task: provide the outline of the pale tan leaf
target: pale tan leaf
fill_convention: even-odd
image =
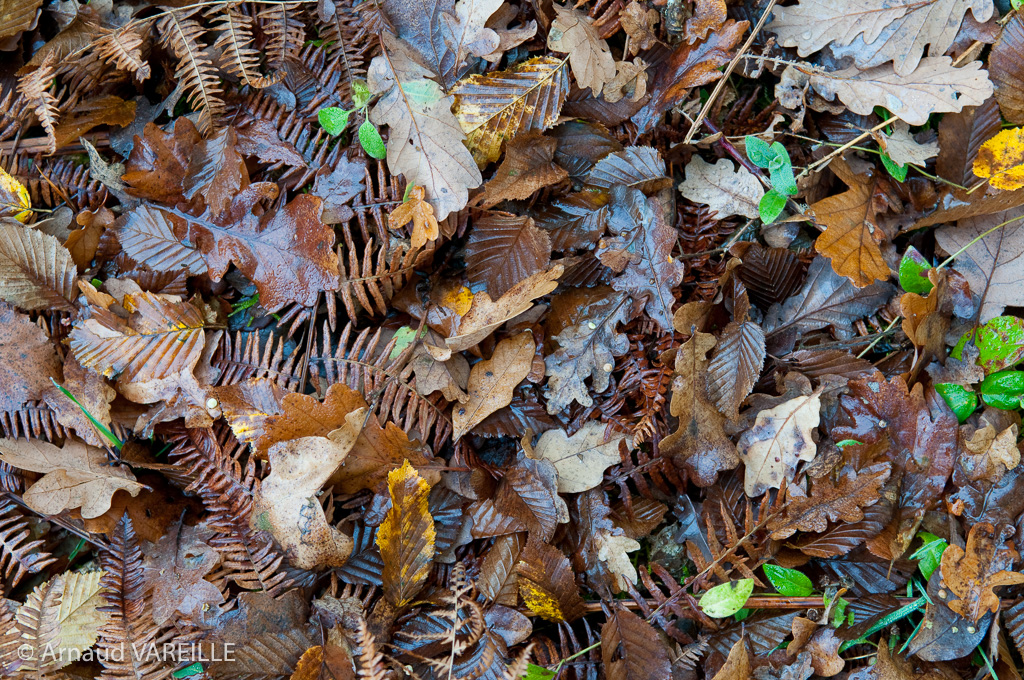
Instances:
[[[45,310],[69,311],[74,309],[72,302],[75,291],[76,266],[70,254],[56,238],[37,230],[6,221],[0,224],[0,280],[3,284],[0,288],[0,298],[28,311]]]
[[[759,216],[759,203],[765,192],[759,180],[751,173],[743,167],[735,168],[733,162],[727,159],[720,159],[713,165],[707,163],[699,156],[695,155],[685,169],[686,179],[679,187],[680,193],[686,198],[696,203],[708,205],[712,214],[720,219],[735,215],[741,215],[753,219]]]
[[[597,556],[600,561],[605,562],[608,570],[614,577],[616,592],[623,592],[628,590],[629,586],[637,584],[638,574],[631,557],[628,553],[634,552],[640,549],[641,545],[638,541],[623,535],[613,535],[605,529],[597,533],[594,538],[594,543],[597,550]]]
[[[918,142],[910,133],[909,125],[903,121],[895,121],[892,134],[881,133],[883,149],[895,163],[902,165],[911,164],[924,166],[928,160],[938,155],[939,151],[939,145],[937,141],[933,141],[925,143]]]
[[[562,429],[549,430],[542,435],[531,457],[550,461],[555,467],[558,477],[558,492],[563,493],[580,493],[601,484],[606,468],[621,462],[620,446],[624,441],[627,452],[633,449],[632,439],[623,433],[615,432],[608,436],[608,426],[598,421],[589,421],[570,438]]]
[[[74,429],[76,433],[90,445],[103,447],[111,443],[96,428],[85,414],[83,408],[96,420],[108,428],[111,423],[110,406],[116,395],[115,390],[108,385],[102,376],[81,366],[73,356],[68,356],[63,365],[63,386],[81,403],[82,409],[52,384],[43,395],[45,401],[56,414],[59,422],[66,427]]]
[[[389,129],[387,161],[392,172],[404,175],[408,183],[423,187],[438,219],[443,220],[451,213],[462,209],[468,201],[468,190],[482,183],[482,177],[469,151],[463,144],[464,134],[451,110],[453,98],[446,95],[431,79],[431,72],[417,63],[411,50],[404,42],[385,32],[381,37],[384,53],[372,60],[367,78],[371,93],[382,95],[370,112],[370,120],[376,125],[387,125]]]
[[[812,437],[812,432],[818,425],[821,406],[819,390],[809,395],[793,398],[771,409],[759,412],[752,428],[743,433],[737,445],[738,452],[745,465],[745,492],[752,497],[761,495],[769,488],[778,488],[792,480],[798,461],[811,461],[817,453],[817,446]]]
[[[16,612],[16,628],[19,634],[18,645],[30,653],[22,658],[21,670],[38,672],[38,677],[67,666],[96,642],[100,629],[107,621],[109,614],[97,610],[102,601],[100,581],[105,572],[98,570],[90,572],[69,572],[58,575],[37,587]]]
[[[549,49],[569,55],[569,59],[572,70],[580,89],[591,88],[595,97],[599,96],[605,85],[615,77],[615,62],[607,43],[593,24],[593,20],[583,12],[569,7],[563,7],[553,3],[552,7],[555,12],[555,19],[552,23],[547,42]]]
[[[487,416],[510,403],[514,389],[531,371],[536,345],[530,332],[523,332],[513,337],[505,339],[498,343],[490,359],[478,362],[471,369],[468,386],[469,399],[466,403],[455,408],[452,416],[454,428],[453,440],[457,440],[470,431]]]
[[[25,491],[23,498],[32,509],[42,514],[55,515],[67,509],[80,508],[82,517],[88,519],[99,517],[110,508],[112,494],[122,488],[135,497],[144,488],[127,469],[109,463],[104,450],[71,440],[66,441],[62,448],[41,440],[22,440],[2,439],[0,443],[0,459],[16,468],[45,474]]]

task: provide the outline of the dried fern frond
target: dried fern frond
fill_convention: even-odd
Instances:
[[[337,249],[341,282],[336,295],[341,298],[350,320],[354,320],[361,309],[372,315],[385,316],[389,310],[388,303],[393,296],[406,282],[424,254],[422,250],[398,246],[389,252],[386,246],[375,248],[372,239],[363,250],[361,258],[355,244],[339,245]],[[346,229],[345,236],[350,236]]]
[[[58,119],[57,100],[51,90],[52,85],[55,74],[53,53],[43,60],[40,66],[20,77],[18,81],[18,91],[25,100],[46,132],[49,141],[48,154],[54,154],[56,149],[55,127]]]
[[[212,131],[215,119],[223,113],[224,107],[218,82],[219,78],[211,60],[200,40],[205,30],[192,16],[197,10],[194,8],[180,12],[172,10],[160,20],[156,30],[162,44],[172,49],[179,61],[175,76],[182,85],[188,101],[199,113],[198,128],[205,136]]]
[[[301,351],[294,351],[286,356],[285,351],[287,340],[254,332],[237,331],[233,334],[225,332],[211,364],[220,371],[218,385],[234,384],[252,378],[269,378],[288,391],[296,391],[300,372],[300,363]]]
[[[26,541],[30,534],[28,524],[20,508],[12,502],[0,503],[0,569],[8,583],[8,591],[14,588],[27,573],[38,573],[57,559],[40,549],[44,544],[43,540]]]
[[[258,89],[268,87],[280,81],[284,73],[280,70],[270,76],[259,75],[259,52],[253,47],[252,18],[242,13],[239,9],[241,3],[226,3],[215,8],[210,14],[219,17],[220,21],[213,29],[220,33],[213,46],[214,51],[221,54],[221,61],[225,70],[239,79],[241,83]]]
[[[352,85],[355,80],[365,78],[368,53],[374,41],[358,38],[363,27],[361,18],[344,7],[337,5],[333,16],[324,22],[320,22],[322,35],[334,65],[333,71],[340,76],[337,92],[346,103],[350,103]]]
[[[104,672],[100,678],[131,678],[135,680],[159,680],[169,676],[173,669],[164,666],[155,655],[145,655],[144,650],[161,643],[160,629],[153,620],[151,607],[147,607],[142,553],[129,517],[125,513],[111,537],[110,550],[101,552],[100,563],[106,573],[101,580],[103,604],[100,610],[110,615],[107,624],[101,629],[97,647]]]
[[[258,14],[262,29],[268,39],[265,49],[270,67],[276,69],[282,68],[287,57],[297,57],[305,41],[305,24],[302,10],[303,4],[299,2],[292,3],[276,3],[265,7]]]
[[[117,69],[134,75],[141,82],[149,78],[152,72],[148,63],[143,57],[142,50],[145,40],[145,35],[150,25],[149,21],[138,24],[130,24],[117,29],[101,28],[101,34],[94,44],[94,50],[99,59]]]
[[[14,137],[24,127],[25,109],[26,103],[25,99],[18,95],[14,86],[7,88],[0,88],[0,126],[0,141],[5,141]]]
[[[385,680],[387,672],[383,662],[383,655],[377,648],[374,638],[368,629],[365,620],[360,616],[357,626],[355,641],[359,648],[359,661],[357,665],[357,671],[358,677],[368,680]]]
[[[51,442],[62,439],[68,436],[68,431],[58,421],[55,412],[43,401],[33,401],[25,404],[16,411],[0,411],[0,430],[5,438],[20,438],[18,437],[41,439]]]

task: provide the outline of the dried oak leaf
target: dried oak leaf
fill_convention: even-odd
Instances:
[[[411,221],[413,224],[411,236],[411,246],[415,249],[421,248],[429,242],[436,240],[440,234],[439,224],[431,204],[425,200],[425,193],[423,187],[413,186],[409,193],[408,199],[401,205],[395,208],[388,216],[388,227],[394,230],[400,229]]]
[[[271,378],[251,378],[245,381],[209,389],[206,393],[219,401],[219,406],[239,443],[251,443],[264,436],[268,423],[273,417],[283,413],[282,401],[289,393]]]
[[[928,0],[912,4],[892,3],[885,0],[860,0],[851,4],[838,4],[825,0],[801,0],[795,6],[777,8],[768,29],[778,34],[780,44],[786,47],[797,47],[800,56],[805,57],[831,44],[835,47],[850,46],[858,69],[867,69],[894,60],[896,74],[908,75],[928,60],[922,56],[927,46],[931,55],[943,55],[953,44],[966,12],[970,8],[978,22],[984,23],[992,17],[995,8],[992,0]]]
[[[51,388],[50,380],[59,377],[60,364],[54,345],[40,327],[32,322],[27,315],[21,314],[6,305],[0,305],[0,380],[4,386],[0,393],[0,411],[18,412],[27,402],[41,399],[46,391]]]
[[[672,665],[667,646],[655,628],[641,617],[623,608],[616,607],[601,628],[603,662],[608,680],[660,680],[672,676]]]
[[[492,52],[481,57],[491,63],[498,63],[506,51],[518,46],[535,35],[537,31],[537,22],[532,20],[515,28],[510,29],[509,25],[519,15],[519,8],[504,1],[499,8],[486,22],[486,28],[493,30],[498,35],[499,46]]]
[[[961,449],[958,461],[958,468],[970,482],[986,481],[990,484],[997,484],[1007,472],[1014,469],[1021,463],[1021,453],[1017,446],[1018,424],[998,416],[1006,411],[987,411],[978,417],[973,417],[960,427],[959,434]]]
[[[466,403],[455,408],[452,417],[454,428],[452,438],[456,441],[471,430],[485,418],[511,402],[514,388],[527,377],[531,370],[536,348],[536,344],[531,333],[527,331],[502,340],[496,346],[490,359],[481,361],[473,366],[470,373],[467,392],[469,397]]]
[[[712,216],[720,219],[735,215],[742,215],[752,219],[759,216],[759,203],[765,192],[759,180],[751,173],[743,167],[736,168],[729,159],[720,159],[713,165],[707,163],[699,156],[695,155],[685,169],[686,179],[679,186],[680,193],[692,202],[708,205]]]
[[[769,521],[768,527],[772,532],[772,539],[781,540],[788,538],[797,531],[821,533],[827,529],[829,521],[841,521],[848,524],[860,522],[865,516],[861,508],[870,506],[878,501],[882,487],[889,478],[892,465],[883,461],[855,471],[847,465],[840,473],[838,483],[827,476],[813,481],[810,494],[798,496],[795,492],[799,487],[790,487],[789,499],[782,512]]]
[[[558,141],[551,137],[545,137],[541,131],[531,131],[516,136],[506,143],[505,158],[491,179],[483,187],[481,193],[472,200],[471,205],[487,210],[505,200],[526,200],[541,188],[558,183],[568,178],[568,172],[553,161]]]
[[[155,544],[147,544],[142,548],[146,556],[143,565],[147,588],[152,590],[152,612],[155,623],[162,625],[173,618],[180,617],[197,623],[204,620],[205,612],[216,608],[224,602],[224,596],[216,586],[205,578],[221,561],[221,554],[207,543],[215,532],[205,526],[189,526],[178,522]]]
[[[88,519],[100,516],[110,507],[112,495],[121,488],[136,496],[144,488],[126,468],[110,465],[105,450],[68,439],[61,447],[36,439],[22,440],[2,439],[0,443],[0,457],[5,463],[21,469],[45,474],[25,491],[23,497],[28,506],[41,514],[56,515],[67,509],[80,508],[82,517]]]
[[[459,83],[454,90],[456,119],[467,136],[466,143],[479,166],[499,159],[503,143],[523,133],[546,130],[557,121],[569,90],[569,67],[567,61],[548,56],[541,56],[524,61],[506,70],[470,76]]]
[[[595,97],[599,96],[605,85],[615,77],[615,62],[607,42],[601,38],[600,32],[593,24],[593,20],[584,13],[575,9],[552,4],[555,16],[550,29],[547,42],[548,48],[554,51],[567,54],[573,73],[580,88],[591,88]]]
[[[724,432],[725,419],[711,400],[705,382],[708,363],[705,355],[717,344],[714,335],[696,332],[678,349],[675,359],[675,376],[673,381],[670,413],[679,419],[679,428],[662,440],[661,449],[671,455],[676,466],[685,469],[694,483],[703,488],[713,485],[719,472],[735,468],[740,460],[735,446]]]
[[[656,9],[650,8],[636,0],[632,0],[619,14],[618,18],[620,24],[630,40],[629,52],[631,56],[655,46],[659,42],[656,35],[655,28],[661,17],[660,12]]]
[[[172,133],[166,133],[153,123],[147,123],[140,138],[137,134],[126,165],[123,180],[128,186],[127,193],[136,198],[147,199],[169,205],[174,205],[184,200],[183,189],[188,167],[195,147],[202,139],[198,131],[189,119],[183,116],[175,119]]]
[[[115,390],[108,385],[102,376],[81,366],[74,356],[68,355],[62,367],[63,378],[62,385],[82,404],[81,408],[59,390],[56,386],[52,385],[43,394],[43,398],[56,415],[59,422],[66,427],[71,428],[88,444],[103,447],[111,443],[95,427],[86,412],[101,424],[109,428],[111,423],[110,406],[116,395]]]
[[[877,173],[874,178],[854,174],[851,168],[843,162],[837,162],[832,168],[849,187],[845,193],[826,198],[811,205],[815,220],[827,227],[815,242],[815,249],[830,260],[833,268],[837,273],[848,278],[858,287],[863,288],[876,280],[885,281],[890,277],[890,270],[882,254],[880,245],[886,240],[886,235],[878,223],[877,216],[891,207],[901,207],[902,203],[885,178]]]
[[[420,65],[408,44],[388,33],[381,34],[383,53],[372,61],[368,71],[367,79],[371,93],[381,95],[369,113],[372,124],[389,126],[388,165],[392,173],[404,175],[407,182],[423,188],[438,221],[466,206],[469,189],[480,185],[482,178],[470,152],[463,144],[465,136],[451,109],[453,98],[445,95],[439,86],[431,80],[432,72]]]
[[[646,96],[648,77],[647,72],[648,64],[637,56],[632,62],[624,61],[616,62],[616,76],[605,85],[603,92],[604,100],[609,103],[615,103],[625,98],[632,102],[639,102]]]
[[[710,33],[707,38],[692,44],[683,41],[667,56],[661,61],[651,63],[655,71],[647,87],[653,96],[632,118],[641,133],[650,131],[665,112],[677,105],[687,96],[692,88],[713,82],[723,76],[719,68],[729,62],[732,57],[732,51],[740,41],[750,24],[746,21],[727,20],[723,25]]]
[[[316,494],[349,453],[357,438],[366,416],[365,408],[357,408],[346,415],[346,423],[329,437],[310,436],[277,443],[270,447],[268,455],[272,471],[263,481],[254,497],[250,525],[253,529],[270,532],[285,550],[291,563],[296,567],[304,569],[343,565],[352,551],[353,540],[328,523]]]
[[[1024,128],[1011,128],[1000,132],[982,144],[973,165],[974,174],[987,180],[992,187],[1009,191],[1024,188]]]
[[[802,652],[808,652],[811,657],[811,666],[814,672],[823,677],[832,677],[841,672],[845,666],[845,660],[838,656],[839,648],[843,641],[836,635],[836,631],[833,627],[801,617],[796,617],[792,622],[794,640],[787,645],[787,651],[790,656],[794,656]]]
[[[488,293],[497,298],[508,292],[515,284],[548,268],[551,257],[551,243],[547,232],[536,227],[533,218],[501,212],[490,212],[475,221],[466,250],[467,276],[472,283],[484,282]]]
[[[527,608],[531,614],[555,623],[563,621],[572,621],[583,616],[586,610],[578,589],[568,558],[556,548],[531,537],[526,546],[520,554],[515,570],[518,580],[519,591]]]
[[[384,597],[395,609],[400,609],[410,603],[423,586],[433,564],[436,532],[433,518],[428,509],[429,484],[419,476],[407,461],[400,467],[388,473],[388,488],[391,499],[391,506],[377,532],[376,542],[380,550],[384,565],[382,575]]]
[[[311,193],[323,200],[323,210],[321,218],[326,224],[347,223],[354,215],[354,211],[347,205],[364,190],[366,167],[365,162],[352,161],[343,156],[332,168],[327,164],[317,173]]]
[[[999,599],[993,590],[999,586],[1024,583],[1024,574],[1011,571],[1019,556],[1012,546],[1003,544],[992,525],[982,522],[971,527],[967,540],[966,549],[950,544],[943,553],[940,567],[943,582],[956,597],[948,602],[950,609],[971,621],[976,622],[987,612],[999,612]]]
[[[629,339],[616,328],[619,323],[625,324],[633,315],[632,304],[624,293],[611,291],[605,287],[606,297],[578,308],[586,311],[586,315],[567,325],[551,338],[559,344],[559,349],[545,357],[547,384],[544,391],[548,414],[555,414],[565,410],[574,400],[586,407],[594,403],[585,380],[591,377],[594,392],[600,393],[608,388],[615,357],[625,354],[629,348]]]
[[[880,145],[893,161],[899,165],[912,164],[924,166],[928,160],[938,155],[939,151],[939,143],[933,140],[925,143],[919,142],[911,135],[909,125],[902,121],[895,121],[892,134],[880,133]]]
[[[820,388],[812,394],[793,398],[771,409],[759,412],[752,428],[742,434],[737,444],[738,454],[745,464],[745,477],[744,488],[747,495],[753,497],[761,495],[769,488],[781,488],[784,483],[792,481],[798,461],[812,461],[817,453],[817,446],[812,437],[812,431],[818,426],[821,407]]]
[[[750,321],[737,322],[733,321],[724,328],[711,361],[707,369],[707,379],[708,395],[720,412],[731,420],[737,420],[739,407],[752,390],[759,377],[766,354],[764,334],[760,326]]]
[[[936,242],[947,252],[956,253],[965,248],[957,257],[956,268],[969,281],[972,294],[979,299],[979,322],[984,323],[1001,314],[1004,306],[1019,306],[1024,304],[1024,266],[1024,225],[1017,219],[1024,214],[1024,207],[984,216],[960,220],[955,227],[949,226],[938,229],[935,233]],[[1010,221],[1010,223],[987,234],[994,226]]]
[[[0,290],[0,298],[26,311],[51,310],[72,311],[77,269],[71,255],[58,239],[37,229],[25,227],[15,222],[5,220],[0,223],[0,281],[4,282]]]
[[[737,640],[732,646],[722,666],[714,676],[712,680],[748,680],[752,677],[750,667],[750,655],[745,637],[741,634]]]
[[[600,485],[607,467],[621,462],[620,449],[623,441],[627,451],[633,448],[632,438],[623,433],[616,432],[608,436],[608,426],[598,421],[589,421],[570,437],[561,429],[549,430],[540,437],[531,457],[550,461],[557,471],[559,493],[579,493]]]
[[[839,71],[829,72],[813,68],[808,81],[817,92],[830,101],[837,97],[854,113],[870,115],[876,106],[884,106],[894,115],[912,125],[924,125],[932,113],[959,112],[966,106],[979,106],[992,95],[993,89],[980,60],[961,67],[953,66],[951,57],[924,57],[914,72],[903,75],[894,71],[892,65],[876,66],[862,71],[852,67]]]

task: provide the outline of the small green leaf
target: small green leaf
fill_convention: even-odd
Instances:
[[[940,394],[957,417],[962,424],[973,413],[977,406],[977,396],[974,392],[954,383],[941,383],[934,386],[936,391]]]
[[[853,439],[847,439],[836,443],[836,446],[841,449],[847,446],[862,445],[864,443]]]
[[[900,263],[899,270],[899,282],[905,291],[921,295],[926,295],[932,290],[933,285],[925,273],[932,268],[920,252],[911,246],[907,250]]]
[[[394,334],[395,345],[390,355],[388,360],[392,361],[398,357],[408,346],[412,342],[416,335],[416,331],[408,326],[402,326]]]
[[[522,680],[549,680],[555,677],[555,673],[547,668],[530,663],[527,666],[526,674],[522,676]]]
[[[367,154],[376,159],[382,159],[386,157],[386,147],[381,136],[378,131],[367,118],[358,128],[358,137],[361,145]]]
[[[770,582],[780,594],[791,597],[804,597],[810,595],[813,591],[813,585],[809,578],[797,570],[770,564],[764,564],[763,569]]]
[[[980,353],[975,363],[982,367],[988,375],[1011,367],[1024,360],[1024,319],[1011,316],[1000,316],[992,319],[979,329],[976,338],[973,330],[963,335],[950,353],[954,358],[961,359],[966,344],[973,338]]]
[[[881,159],[884,166],[891,176],[900,182],[904,182],[908,174],[909,168],[908,164],[901,165],[892,160],[890,156],[885,152],[881,152]]]
[[[1024,371],[1008,371],[999,372],[988,376],[979,384],[982,400],[987,405],[1006,410],[1013,410],[1019,408],[1024,397]]]
[[[769,165],[770,179],[773,188],[784,194],[792,196],[797,194],[798,190],[792,168],[792,164],[787,151],[781,143],[776,142],[771,145],[770,150],[774,155]]]
[[[97,278],[93,278],[90,282],[95,288],[99,289],[103,285],[103,281]]]
[[[786,196],[775,189],[773,189],[765,193],[760,201],[759,206],[759,211],[761,219],[764,224],[770,224],[780,215],[787,202]]]
[[[912,554],[909,559],[918,560],[918,567],[925,579],[930,579],[931,575],[939,566],[942,554],[948,546],[948,542],[935,535],[925,531],[921,531],[918,535],[925,543]]]
[[[351,95],[354,107],[360,109],[366,106],[371,97],[370,91],[365,81],[357,79],[358,80],[353,81]]]
[[[710,589],[700,598],[699,604],[703,612],[712,618],[723,618],[731,616],[736,613],[742,608],[753,591],[754,583],[753,579],[744,579],[720,585]]]
[[[767,169],[775,155],[768,144],[759,137],[752,135],[748,135],[745,139],[746,152],[749,159],[756,165],[761,168]]]
[[[339,135],[344,131],[347,126],[349,117],[352,112],[336,107],[325,107],[318,112],[318,119],[320,124],[327,133],[333,136]]]
[[[179,679],[195,675],[201,674],[203,671],[202,663],[197,662],[172,673],[172,677]]]

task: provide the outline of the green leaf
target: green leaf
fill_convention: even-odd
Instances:
[[[900,263],[899,270],[899,281],[901,286],[905,291],[921,295],[926,295],[932,290],[933,285],[927,276],[927,271],[932,268],[922,254],[911,246],[907,250]]]
[[[365,152],[372,157],[379,160],[386,158],[386,147],[381,136],[378,131],[369,120],[365,120],[358,128],[358,137],[361,145]]]
[[[954,358],[961,359],[963,350],[972,337],[980,353],[975,363],[982,367],[987,375],[1009,368],[1024,360],[1024,319],[1011,316],[1001,316],[992,319],[979,329],[976,336],[973,330],[961,337],[951,353]]]
[[[362,80],[358,80],[353,81],[351,95],[354,107],[360,109],[366,106],[371,98],[371,94],[366,82]]]
[[[934,386],[936,390],[943,398],[962,424],[973,413],[977,406],[977,396],[974,392],[954,383],[941,383]]]
[[[948,542],[935,535],[925,531],[921,531],[918,535],[925,543],[912,554],[909,559],[918,560],[918,567],[925,579],[930,579],[931,575],[939,566],[942,554],[948,546]]]
[[[723,618],[731,616],[736,613],[742,608],[753,591],[754,583],[753,579],[744,579],[720,585],[710,589],[700,598],[699,604],[703,612],[712,618]]]
[[[909,165],[905,164],[901,165],[892,160],[890,156],[885,152],[881,152],[881,159],[884,166],[892,177],[901,182],[905,182],[909,169]]]
[[[761,219],[764,224],[770,224],[780,215],[786,204],[787,200],[786,196],[775,189],[772,189],[763,196],[759,203],[759,211]]]
[[[408,326],[401,326],[394,334],[395,345],[390,355],[388,360],[392,361],[398,357],[405,350],[415,337],[417,331]]]
[[[547,668],[530,663],[527,666],[526,674],[522,676],[522,680],[549,680],[555,677],[555,673]]]
[[[318,119],[320,124],[327,133],[333,136],[339,135],[344,131],[347,126],[349,117],[352,112],[336,107],[325,107],[318,112]]]
[[[863,442],[858,441],[853,439],[847,439],[836,443],[836,446],[841,449],[847,446],[859,445],[863,445]]]
[[[797,570],[766,563],[763,567],[764,572],[773,586],[780,594],[791,597],[802,597],[809,596],[813,591],[813,585],[809,578]]]
[[[979,384],[979,388],[983,402],[987,405],[1006,410],[1013,410],[1021,407],[1021,400],[1024,395],[1024,371],[1003,371],[988,376]]]
[[[768,144],[759,137],[752,135],[748,135],[745,139],[746,152],[749,159],[757,166],[765,169],[769,168],[771,161],[775,156]]]
[[[773,188],[787,195],[796,195],[798,191],[790,158],[784,146],[776,141],[769,149],[776,155],[769,164],[770,180]]]
[[[203,671],[202,663],[197,662],[172,673],[172,677],[179,679],[195,675],[201,674]]]
[[[73,402],[83,413],[91,423],[103,436],[107,438],[116,449],[120,451],[124,444],[108,428],[97,420],[81,403],[71,392],[57,382],[51,377],[51,382],[62,394]]]

